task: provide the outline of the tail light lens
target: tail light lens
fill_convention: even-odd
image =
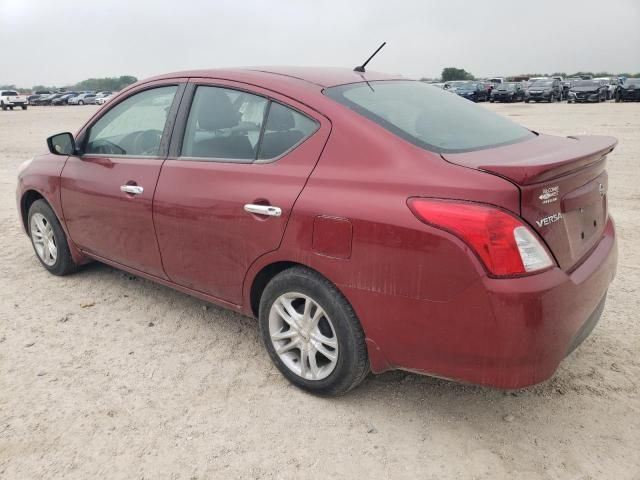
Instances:
[[[434,227],[448,231],[458,237],[473,249],[491,275],[496,276],[517,276],[541,271],[550,268],[554,263],[547,251],[535,234],[518,218],[498,208],[492,206],[467,202],[420,198],[411,198],[408,202],[410,209],[419,220]]]

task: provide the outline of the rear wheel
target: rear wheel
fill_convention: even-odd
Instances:
[[[279,274],[272,279],[263,292],[260,303],[259,316],[260,329],[263,342],[274,364],[289,381],[298,387],[315,394],[330,396],[344,394],[362,382],[369,371],[369,365],[364,333],[355,313],[346,299],[333,284],[319,274],[304,267],[294,267]]]
[[[3,103],[0,103],[0,105],[3,111],[6,111],[7,110],[7,106]]]
[[[22,106],[23,111],[24,110],[27,110],[28,106],[27,108],[27,105],[26,105]]]
[[[29,233],[35,253],[41,263],[50,273],[60,276],[66,275],[75,271],[78,267],[73,260],[71,255],[65,234],[55,214],[49,205],[43,200],[37,200],[31,205],[28,215],[28,221]]]

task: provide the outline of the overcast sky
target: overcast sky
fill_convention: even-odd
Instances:
[[[447,0],[228,0],[81,0],[0,0],[0,83],[29,87],[35,84],[63,86],[91,77],[133,75],[141,78],[177,70],[250,65],[326,65],[352,67],[361,62],[384,40],[389,43],[370,65],[371,69],[415,77],[437,77],[445,66],[463,67],[477,76],[558,71],[640,71],[640,0],[499,0],[477,1]]]

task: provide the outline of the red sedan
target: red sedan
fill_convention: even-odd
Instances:
[[[607,208],[606,156],[617,144],[611,137],[554,137],[531,131],[470,102],[424,83],[375,73],[336,69],[288,68],[191,71],[155,77],[128,87],[102,108],[74,135],[64,133],[48,138],[49,153],[32,159],[20,172],[16,197],[23,225],[44,268],[59,276],[73,272],[82,264],[94,259],[258,319],[266,350],[285,377],[299,387],[320,394],[342,394],[360,383],[369,372],[403,369],[456,380],[512,389],[549,379],[563,359],[590,333],[603,311],[607,289],[615,274],[617,253],[614,225]]]

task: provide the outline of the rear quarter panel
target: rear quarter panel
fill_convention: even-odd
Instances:
[[[435,326],[446,319],[446,311],[437,306],[457,296],[485,275],[484,269],[467,246],[452,235],[424,224],[414,217],[406,204],[408,197],[419,196],[483,201],[517,212],[519,205],[519,192],[513,184],[496,176],[447,163],[439,155],[427,152],[399,139],[365,118],[344,115],[331,117],[333,128],[324,152],[294,208],[280,249],[262,257],[252,265],[245,283],[245,305],[249,305],[251,279],[265,266],[277,261],[291,261],[311,267],[335,283],[351,303],[362,324],[370,346],[370,356],[378,347],[389,357],[378,362],[374,357],[372,364],[373,371],[382,371],[395,362],[394,353],[403,350],[403,342],[425,318],[413,318],[416,311],[411,302],[419,301],[427,306],[420,311],[434,314],[429,320]],[[351,249],[348,255],[328,255],[314,246],[314,225],[319,216],[349,221],[352,227]],[[469,309],[491,309],[486,297],[469,300]],[[389,315],[387,305],[395,306],[393,317]],[[395,327],[401,327],[392,336],[388,332]],[[340,228],[340,236],[347,229]]]

